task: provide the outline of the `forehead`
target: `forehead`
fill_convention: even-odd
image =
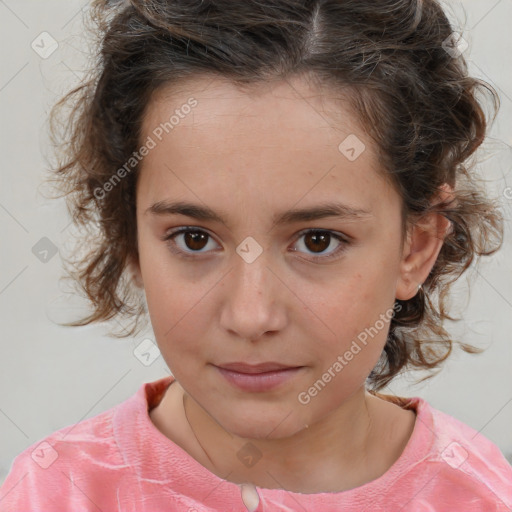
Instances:
[[[154,138],[155,146],[142,162],[140,172],[152,199],[170,196],[180,187],[185,195],[190,195],[190,186],[196,196],[209,197],[214,190],[218,202],[229,201],[230,194],[266,193],[270,199],[290,203],[298,201],[301,193],[314,200],[327,192],[340,192],[344,198],[358,197],[369,205],[389,194],[389,186],[381,172],[377,151],[352,111],[348,97],[313,87],[305,80],[283,81],[240,87],[225,79],[206,77],[193,79],[161,89],[154,94],[147,107],[143,121],[141,139]],[[356,159],[348,158],[347,147],[359,153]]]
[[[178,126],[182,128],[193,125],[195,132],[204,138],[205,143],[215,135],[210,130],[208,139],[204,136],[213,122],[217,126],[215,132],[225,134],[236,130],[237,134],[253,134],[244,142],[256,146],[271,139],[275,140],[275,126],[287,129],[279,135],[285,139],[294,134],[307,133],[312,145],[320,140],[323,146],[336,145],[348,135],[358,133],[362,138],[364,131],[351,108],[348,93],[335,92],[326,88],[321,89],[312,85],[303,77],[284,80],[238,85],[224,78],[207,76],[201,76],[183,81],[176,85],[164,86],[154,92],[146,108],[142,126],[142,134],[150,134],[161,124],[169,121],[174,113],[180,117],[172,120],[172,134],[186,130],[177,130]],[[294,149],[291,139],[283,149]],[[192,110],[187,106],[192,101],[197,104]]]

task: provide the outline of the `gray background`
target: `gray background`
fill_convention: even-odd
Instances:
[[[0,306],[2,326],[0,369],[0,483],[5,479],[14,457],[27,447],[58,429],[96,415],[133,395],[141,384],[167,375],[169,371],[161,356],[146,367],[133,353],[144,339],[153,337],[150,330],[132,339],[121,340],[107,336],[105,325],[76,328],[59,327],[55,322],[73,319],[84,311],[84,303],[60,280],[62,269],[58,250],[66,252],[70,248],[72,228],[63,199],[49,200],[39,193],[50,152],[45,118],[52,104],[83,76],[86,48],[82,37],[81,17],[89,2],[28,1],[0,0],[0,35],[2,46],[2,62],[0,74],[1,163],[0,212]],[[512,137],[512,37],[510,31],[512,0],[472,0],[461,2],[445,2],[469,46],[464,55],[469,56],[470,72],[490,82],[499,92],[502,102],[500,114],[479,156],[479,169],[487,181],[489,191],[501,198],[508,221],[503,250],[466,274],[454,291],[454,304],[463,317],[463,323],[448,325],[455,336],[487,349],[482,355],[471,356],[456,350],[439,375],[429,382],[414,386],[412,375],[393,382],[387,392],[407,396],[421,396],[437,408],[465,422],[496,443],[512,462],[512,247],[510,242],[512,203]],[[30,46],[45,30],[58,42],[58,47],[47,59],[41,56]],[[43,257],[41,247],[54,247],[57,252]],[[469,297],[467,280],[472,281]],[[48,39],[44,50],[49,51]]]

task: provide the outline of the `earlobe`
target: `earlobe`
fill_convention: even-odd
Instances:
[[[452,226],[451,221],[440,214],[435,212],[430,212],[409,227],[400,265],[400,273],[397,283],[395,296],[399,300],[409,300],[417,294],[419,287],[428,277],[436,261],[445,239]],[[453,197],[453,191],[448,185],[444,184],[435,202],[444,202]]]

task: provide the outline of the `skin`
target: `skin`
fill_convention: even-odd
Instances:
[[[155,337],[163,357],[176,380],[149,415],[157,428],[213,473],[230,481],[305,493],[338,492],[362,485],[380,476],[399,458],[414,428],[416,414],[366,392],[365,379],[376,364],[385,344],[389,323],[377,333],[307,405],[300,402],[297,394],[308,390],[364,330],[392,309],[396,297],[403,300],[413,297],[435,263],[448,226],[446,219],[432,213],[408,230],[402,246],[400,196],[379,171],[377,150],[347,105],[299,78],[243,90],[220,78],[205,77],[192,79],[177,89],[162,89],[150,101],[143,121],[142,142],[192,96],[198,103],[143,159],[136,190],[139,261],[133,264],[135,281],[144,288]],[[246,393],[227,382],[214,365],[237,361],[256,362],[273,361],[304,368],[292,379],[269,392]],[[370,211],[363,219],[330,217],[274,226],[273,216],[290,209],[310,207],[331,201]],[[147,211],[155,202],[160,201],[186,201],[210,208],[225,218],[228,224],[181,215],[157,215]],[[355,161],[348,160],[337,147],[349,134],[355,134],[367,147]],[[235,250],[248,235],[258,243],[263,252],[249,264]],[[182,234],[164,242],[165,233],[183,226],[191,226],[209,235],[193,243]],[[236,453],[250,441],[263,456],[252,468],[241,463]],[[301,231],[315,228],[348,237],[350,244],[332,237],[319,245]],[[186,394],[187,423],[181,401]],[[450,192],[447,186],[440,191],[440,199]],[[337,111],[336,121],[327,112]]]

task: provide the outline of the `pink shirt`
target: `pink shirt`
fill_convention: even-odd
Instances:
[[[243,505],[240,486],[217,477],[159,431],[151,421],[147,411],[156,405],[173,378],[169,376],[141,386],[136,394],[120,404],[96,416],[59,430],[30,446],[14,459],[10,472],[0,490],[0,508],[1,512],[22,511],[99,511],[154,512],[158,511],[211,512],[283,511],[360,512],[400,511],[407,512],[447,511],[484,512],[512,510],[512,468],[496,446],[486,438],[458,420],[433,408],[420,397],[402,398],[402,406],[416,411],[417,418],[412,435],[401,456],[384,475],[362,486],[339,493],[304,494],[258,487],[259,503],[256,509]]]

